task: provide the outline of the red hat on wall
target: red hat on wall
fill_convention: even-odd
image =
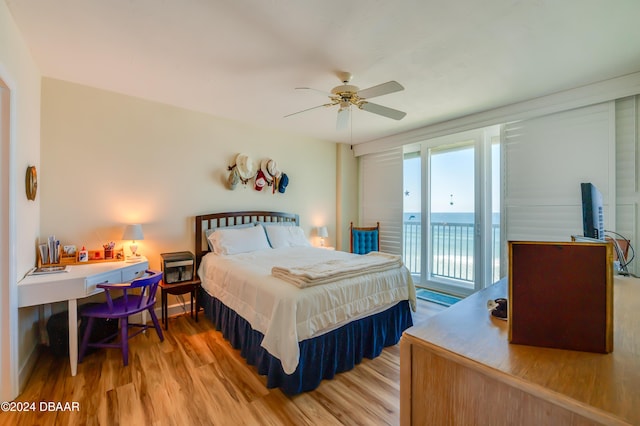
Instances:
[[[267,183],[263,172],[261,171],[263,170],[259,170],[256,176],[255,182],[254,189],[258,191],[262,191],[262,190],[266,184]]]

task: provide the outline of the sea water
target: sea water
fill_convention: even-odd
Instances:
[[[457,223],[470,224],[474,223],[474,212],[435,212],[431,214],[431,222],[444,223]],[[415,222],[420,223],[421,217],[421,212],[403,212],[403,218],[404,222]],[[499,224],[500,220],[500,213],[495,211],[492,215],[493,224]]]
[[[431,257],[431,273],[441,276],[473,282],[474,236],[474,212],[433,212],[431,216],[432,241],[430,247]],[[421,231],[420,213],[407,211],[404,215],[404,233],[403,238],[405,263],[412,273],[420,273],[420,252],[421,236],[425,233]],[[500,248],[499,250],[500,238],[499,228],[500,218],[500,213],[493,213],[492,217],[493,223],[493,275],[499,279]]]

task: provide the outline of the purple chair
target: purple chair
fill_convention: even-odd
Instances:
[[[154,310],[156,299],[156,291],[164,273],[150,270],[145,270],[146,275],[129,283],[105,284],[100,284],[96,287],[104,289],[107,301],[102,304],[91,307],[82,312],[82,317],[88,319],[79,354],[79,363],[83,360],[87,347],[94,347],[121,348],[124,366],[128,366],[128,340],[149,328],[151,325],[129,323],[129,316],[145,311],[149,312],[160,341],[164,340],[163,334]],[[108,343],[116,337],[118,333],[110,336],[96,343],[88,343],[95,318],[114,319],[120,319],[120,341],[116,343]],[[141,327],[134,333],[129,335],[129,326]],[[112,293],[122,294],[122,297],[114,298]],[[134,294],[133,289],[139,289]]]

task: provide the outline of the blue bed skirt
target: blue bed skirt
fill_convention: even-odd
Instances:
[[[246,359],[247,363],[256,367],[259,374],[267,376],[267,388],[279,387],[286,395],[293,395],[315,389],[323,379],[332,379],[334,375],[351,369],[365,357],[372,359],[380,355],[384,347],[397,344],[403,331],[412,325],[412,318],[408,301],[402,301],[386,310],[368,317],[347,324],[323,335],[300,342],[300,360],[297,368],[291,376],[284,373],[280,361],[260,346],[264,335],[253,329],[247,321],[201,288],[200,303],[206,315],[235,349],[240,349],[241,356]]]

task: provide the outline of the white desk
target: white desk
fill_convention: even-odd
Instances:
[[[77,370],[78,346],[77,299],[84,298],[101,292],[103,290],[97,288],[97,284],[129,282],[142,275],[148,267],[148,260],[142,256],[139,262],[132,263],[123,261],[95,263],[84,265],[67,265],[67,272],[39,275],[28,275],[18,283],[18,308],[66,301],[68,302],[69,324],[69,351],[71,371],[72,376],[76,376]]]

